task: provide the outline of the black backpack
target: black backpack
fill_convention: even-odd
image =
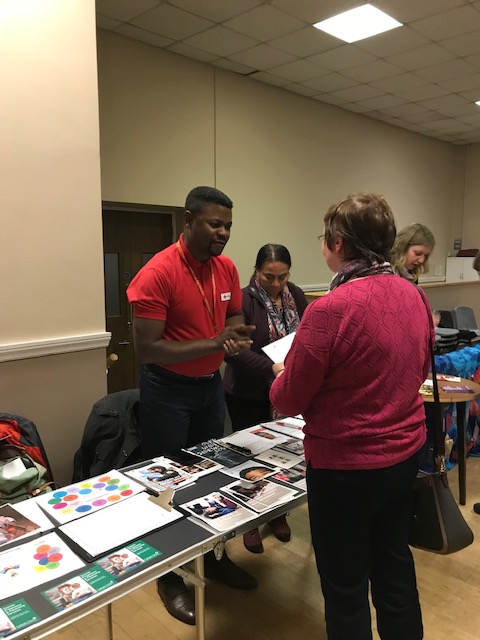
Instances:
[[[86,423],[80,447],[75,454],[74,461],[73,482],[77,482],[91,477],[141,461],[141,454],[140,437],[138,427],[138,414],[140,394],[139,389],[132,389],[109,394],[94,404]]]

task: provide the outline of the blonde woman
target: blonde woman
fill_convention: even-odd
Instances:
[[[431,231],[425,226],[418,223],[414,223],[404,228],[398,232],[391,252],[391,261],[392,267],[397,274],[418,284],[419,274],[427,270],[428,262],[429,257],[435,245],[435,239]]]

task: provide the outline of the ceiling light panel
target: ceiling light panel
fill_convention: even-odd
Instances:
[[[369,4],[367,4],[345,12],[326,20],[317,23],[312,26],[349,43],[356,42],[401,26],[402,24],[390,16]]]

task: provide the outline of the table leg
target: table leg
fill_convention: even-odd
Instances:
[[[197,579],[195,582],[195,601],[196,623],[196,640],[205,640],[205,593],[204,570],[204,556],[201,555],[195,559],[195,575]]]
[[[107,604],[107,612],[108,630],[109,640],[113,640],[113,618],[112,603]]]
[[[457,439],[458,461],[459,500],[461,505],[466,505],[466,429],[467,425],[466,420],[466,402],[457,402]]]

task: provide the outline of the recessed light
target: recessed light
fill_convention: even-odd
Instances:
[[[381,11],[370,4],[366,4],[356,8],[342,13],[313,25],[314,27],[349,43],[355,42],[389,30],[402,26],[402,24],[387,14]]]
[[[476,101],[475,104],[479,106],[480,106],[480,100],[478,101]]]

